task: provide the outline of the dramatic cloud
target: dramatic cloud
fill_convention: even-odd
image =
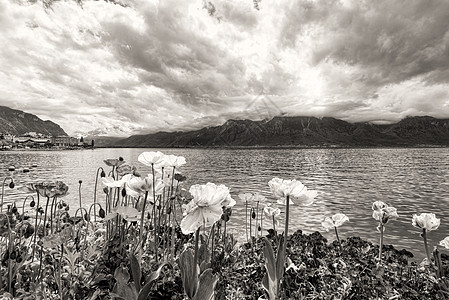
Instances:
[[[56,1],[48,8],[40,1],[0,0],[0,38],[5,44],[0,49],[0,104],[29,112],[58,123],[70,134],[93,131],[113,135],[126,135],[158,131],[185,130],[220,124],[231,118],[263,119],[278,115],[330,116],[350,121],[394,122],[408,115],[428,115],[444,118],[449,117],[449,2],[441,0],[373,1],[350,0],[284,1],[261,1],[257,10],[251,0],[179,1],[175,0],[159,1],[140,0],[126,1],[126,5],[103,1],[83,1],[81,6],[74,0]]]

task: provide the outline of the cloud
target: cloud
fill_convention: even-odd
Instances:
[[[259,10],[254,9],[252,1],[224,0],[207,1],[207,6],[215,8],[211,16],[203,0],[181,1],[132,0],[123,5],[103,1],[84,1],[82,7],[74,1],[57,1],[47,10],[39,0],[33,2],[0,0],[0,38],[8,46],[0,48],[0,104],[23,110],[57,122],[69,133],[96,131],[117,135],[176,130],[186,130],[218,125],[232,118],[264,119],[280,114],[286,115],[331,116],[353,122],[366,121],[396,121],[408,115],[431,115],[444,118],[449,116],[448,98],[449,60],[449,3],[442,0],[379,1],[333,0],[259,2]]]

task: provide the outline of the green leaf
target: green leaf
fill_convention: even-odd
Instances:
[[[147,299],[148,296],[151,291],[151,289],[153,286],[155,280],[159,277],[164,266],[167,265],[167,262],[165,262],[161,264],[156,271],[152,272],[149,277],[149,280],[142,289],[139,294],[137,300],[143,300]]]
[[[135,286],[137,291],[140,291],[141,289],[141,270],[140,265],[135,255],[131,253],[130,256],[130,260],[132,276],[134,281]]]
[[[212,269],[207,269],[200,275],[199,280],[199,286],[197,292],[193,298],[191,299],[194,300],[209,300],[214,299],[214,292],[215,286],[218,280],[218,276],[212,274]]]
[[[198,265],[194,265],[194,253],[192,249],[186,249],[180,254],[179,261],[179,266],[182,280],[185,292],[190,299],[195,295],[198,288],[198,276],[199,270]]]

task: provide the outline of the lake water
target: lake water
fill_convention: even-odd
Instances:
[[[340,237],[359,236],[378,244],[377,224],[372,217],[372,201],[381,200],[397,208],[400,217],[387,225],[385,243],[410,250],[420,258],[424,257],[424,248],[419,230],[411,225],[412,215],[425,212],[434,213],[441,219],[441,227],[429,234],[430,245],[435,245],[449,234],[449,149],[441,148],[427,149],[248,149],[239,150],[221,149],[156,149],[166,154],[183,155],[188,163],[178,170],[187,176],[186,188],[193,184],[202,184],[212,182],[228,186],[237,203],[229,224],[234,232],[242,237],[244,234],[245,206],[238,201],[238,193],[259,192],[267,197],[269,202],[275,203],[275,199],[271,196],[267,182],[274,177],[300,180],[310,189],[318,190],[319,194],[314,204],[308,207],[292,206],[291,219],[291,230],[300,229],[308,233],[319,231],[330,240],[334,239],[333,232],[326,233],[320,224],[325,217],[340,212],[345,213],[351,220],[339,229]],[[155,151],[155,149],[96,149],[92,150],[58,151],[0,151],[0,178],[10,175],[14,177],[17,188],[29,182],[62,180],[68,185],[70,194],[64,199],[75,207],[78,202],[78,181],[83,180],[82,193],[83,203],[88,203],[93,198],[96,169],[101,166],[107,168],[102,159],[123,157],[127,162],[136,166],[142,175],[150,170],[136,160],[142,151]],[[22,201],[27,194],[16,188],[11,190],[6,185],[4,195],[5,202]],[[104,201],[101,182],[99,182],[99,201]],[[15,166],[16,171],[8,172],[9,165]],[[22,173],[23,168],[30,168],[30,173]]]

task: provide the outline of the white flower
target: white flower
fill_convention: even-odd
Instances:
[[[136,198],[148,192],[148,196],[153,197],[153,178],[152,174],[147,175],[149,176],[143,177],[138,177],[134,176],[127,181],[125,185],[127,195]],[[154,191],[155,195],[161,195],[166,184],[160,179],[156,178],[154,181]]]
[[[349,221],[349,219],[345,214],[341,213],[337,213],[332,216],[332,218],[326,217],[324,221],[323,220],[322,225],[326,230],[327,231],[334,228],[335,227],[339,227],[345,223],[347,221]]]
[[[256,202],[264,202],[266,199],[266,197],[258,193],[254,193],[253,196],[253,200]]]
[[[415,214],[414,215],[413,214],[412,225],[418,228],[425,229],[428,231],[437,230],[440,224],[440,219],[436,218],[435,214],[431,213],[421,213],[419,216]]]
[[[156,152],[145,152],[141,153],[138,157],[138,161],[145,165],[149,166],[153,166],[155,167],[163,162],[165,155],[162,153],[158,151]]]
[[[372,215],[374,219],[382,223],[383,225],[388,223],[389,220],[398,218],[397,209],[391,206],[389,206],[384,203],[380,201],[377,201],[373,203],[373,215]]]
[[[449,236],[447,237],[441,241],[440,241],[439,245],[445,247],[447,249],[449,249]]]
[[[274,226],[278,226],[279,224],[279,218],[281,211],[279,208],[274,208],[270,206],[265,206],[263,212],[264,210],[264,214],[272,221],[274,221]]]
[[[219,220],[223,212],[223,207],[230,207],[236,204],[235,200],[230,197],[229,190],[225,185],[216,185],[213,183],[208,183],[205,185],[192,185],[189,191],[193,198],[188,204],[184,206],[185,211],[184,214],[185,215],[181,222],[182,233],[187,234],[195,232],[201,225],[210,226]]]
[[[278,204],[286,205],[286,197],[298,199],[303,205],[309,205],[313,203],[314,199],[317,195],[317,191],[311,190],[309,191],[300,181],[292,180],[285,180],[278,178],[273,178],[268,184],[273,195],[278,198]],[[294,203],[290,199],[290,204]]]
[[[272,218],[273,216],[276,217],[280,215],[280,209],[278,208],[274,208],[269,206],[265,206],[264,209],[264,214],[268,217]]]
[[[183,156],[169,155],[164,155],[162,161],[159,165],[162,167],[175,167],[177,168],[187,163],[184,157]]]
[[[132,174],[126,174],[128,175],[124,175],[120,180],[116,180],[112,177],[105,177],[101,178],[103,184],[108,187],[111,188],[120,188],[124,186],[133,176]]]
[[[286,273],[289,269],[293,269],[296,273],[297,272],[300,270],[300,267],[298,267],[294,264],[290,258],[291,257],[287,257],[286,261],[287,263],[287,267],[285,271]]]
[[[253,201],[254,197],[254,195],[250,193],[245,193],[243,194],[239,194],[238,196],[240,199],[241,200],[245,203],[251,203]]]

